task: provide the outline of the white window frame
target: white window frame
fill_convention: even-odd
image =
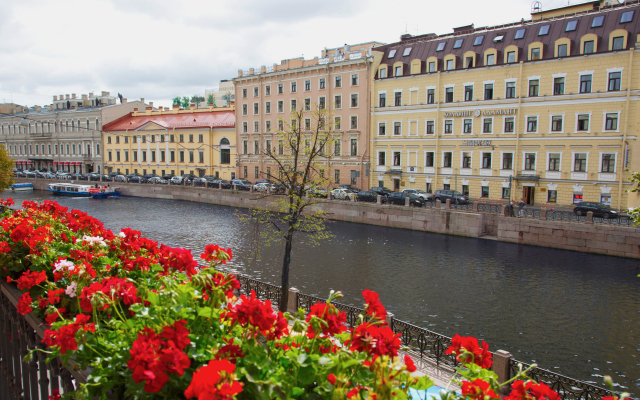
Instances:
[[[334,95],[334,109],[342,109],[343,107],[342,95],[340,94],[336,95]],[[335,107],[335,98],[336,98],[339,97],[340,99],[340,107]]]
[[[525,115],[525,121],[524,134],[539,134],[540,126],[540,114],[533,114],[531,115]],[[526,129],[528,129],[528,121],[529,117],[536,117],[537,122],[536,127],[536,131],[534,132],[530,132]]]
[[[443,120],[442,131],[442,135],[447,135],[445,136],[454,135],[455,126],[455,120],[451,118],[444,118]],[[451,121],[451,133],[445,133],[446,126],[446,122],[448,121]]]
[[[352,73],[350,76],[350,87],[359,86],[359,81],[360,83],[359,77],[359,73]],[[352,82],[353,82],[353,77],[356,76],[357,82],[358,83],[354,85]]]
[[[378,107],[380,107],[380,95],[383,94],[385,95],[385,107],[389,106],[388,105],[388,100],[389,100],[386,95],[387,91],[388,90],[380,90],[382,91],[378,91],[377,106]]]
[[[446,93],[448,88],[452,88],[453,90],[453,94],[452,103],[455,102],[455,84],[447,84],[443,86],[443,92],[445,95],[444,99],[443,97],[443,102],[446,103]]]
[[[326,90],[327,88],[327,86],[326,77],[321,77],[323,78],[318,78],[318,90]],[[324,88],[321,88],[321,82],[324,78]]]
[[[474,122],[475,118],[471,117],[473,118],[462,118],[461,136],[462,135],[473,135],[474,133]],[[471,121],[471,132],[469,133],[465,133],[464,130],[464,121],[468,119],[472,120]]]
[[[265,132],[271,132],[271,120],[265,120]]]
[[[425,130],[424,132],[425,136],[435,136],[437,132],[436,133],[435,127],[436,123],[435,125],[436,120],[434,119],[426,119],[425,122]],[[432,134],[431,134],[427,132],[428,122],[433,122],[434,130]]]
[[[599,160],[597,168],[597,172],[606,174],[608,173],[612,173],[616,174],[617,172],[617,165],[619,161],[618,155],[618,151],[613,152],[611,151],[600,151],[599,154]],[[601,171],[603,156],[606,154],[611,154],[615,155],[614,170],[613,172],[605,172]],[[615,71],[613,72],[617,72],[619,71]]]
[[[297,81],[294,81],[290,82],[290,93],[298,93],[297,86],[298,81],[297,83]],[[293,85],[295,82],[296,90],[297,91],[293,91]]]
[[[412,120],[408,120],[408,136],[418,136],[419,126],[419,121],[418,119],[414,119]],[[416,126],[415,132],[412,132],[411,127],[412,123],[415,123],[415,128]]]
[[[377,150],[377,154],[376,163],[377,166],[387,166],[386,160],[386,156],[387,150]],[[380,157],[380,153],[384,153],[385,157],[384,155],[385,164],[379,164]]]
[[[494,161],[493,153],[495,152],[491,151],[480,151],[480,156],[479,160],[480,162],[479,169],[489,170],[493,170],[495,159]],[[489,168],[483,168],[482,165],[483,155],[487,153],[490,154],[491,154],[491,167]]]
[[[481,129],[480,134],[489,135],[494,134],[495,132],[495,127],[494,118],[493,116],[491,117],[482,117],[481,122]],[[491,119],[492,128],[492,132],[488,133],[484,132],[484,121],[487,119]]]
[[[402,151],[400,150],[391,150],[392,155],[391,166],[392,167],[401,167],[402,165]],[[395,154],[396,153],[398,153],[400,156],[399,164],[397,165],[394,164]]]
[[[545,171],[548,172],[562,172],[563,151],[561,150],[559,151],[546,151],[546,158]],[[555,154],[559,153],[560,155],[560,169],[557,171],[552,171],[547,168],[549,168],[550,154],[553,154],[551,153]],[[537,160],[536,158],[536,162],[537,164]]]
[[[567,90],[567,81],[566,79],[567,73],[558,73],[556,74],[552,74],[551,85],[551,92],[550,90],[551,95],[554,95],[555,85],[555,79],[558,78],[563,78],[565,79],[564,86],[564,94],[562,95],[566,95],[568,91]]]
[[[342,82],[343,84],[343,76],[340,74],[334,76],[334,88],[341,88],[343,87]],[[340,86],[336,86],[337,78],[339,75],[341,84]]]
[[[522,151],[522,166],[521,170],[522,170],[524,174],[524,171],[536,171],[537,173],[537,164],[539,160],[538,155],[538,151]],[[526,154],[535,154],[535,165],[533,170],[525,170],[526,158]]]
[[[395,94],[399,92],[400,94],[401,92],[401,99],[404,100],[404,97],[402,95],[403,89],[394,89],[394,95],[392,99],[393,105],[391,106],[396,107],[398,107],[395,104]],[[399,106],[403,106],[401,103]],[[389,100],[388,98],[387,100]],[[401,102],[402,104],[402,101]]]
[[[602,132],[620,132],[621,119],[620,117],[621,113],[621,109],[616,111],[603,111],[603,119]],[[618,119],[617,128],[616,130],[606,130],[606,115],[610,113],[614,115],[614,113],[618,115]]]
[[[515,166],[514,164],[515,160],[515,156],[514,158],[515,152],[513,151],[500,151],[500,166],[499,170],[504,171],[513,171]],[[512,156],[512,164],[511,169],[503,169],[503,166],[504,154],[511,154]]]
[[[359,130],[359,120],[358,115],[350,115],[349,118],[349,130]],[[354,117],[356,118],[356,128],[352,128],[351,124],[353,116]]]
[[[425,150],[424,153],[424,167],[427,168],[434,168],[436,167],[435,158],[435,151],[433,150]],[[426,165],[426,162],[428,153],[433,153],[433,157],[434,161],[433,166],[430,167]]]
[[[271,101],[266,101],[265,104],[265,114],[271,114]],[[268,104],[268,109],[267,107]]]
[[[397,120],[392,122],[392,131],[390,136],[402,136],[403,130],[402,125],[402,121],[397,121]],[[399,135],[395,135],[395,125],[396,123],[400,123],[400,133]]]
[[[467,101],[463,98],[465,98],[466,87],[468,86],[472,86],[472,91],[474,95],[476,94],[475,87],[475,82],[465,82],[467,83],[463,83],[463,92],[462,101]],[[469,101],[474,101],[473,97],[472,95],[472,99]]]
[[[571,161],[570,172],[572,172],[583,173],[583,171],[576,171],[574,170],[575,164],[575,158],[576,154],[585,154],[587,155],[585,164],[586,166],[584,173],[589,172],[589,160],[590,152],[588,151],[572,151],[571,154],[572,154]]]
[[[463,167],[463,155],[466,151],[467,152],[471,154],[470,168],[469,166],[468,169],[473,169],[473,163],[474,153],[473,148],[469,147],[471,148],[460,150],[460,165],[459,167],[460,169],[467,168]]]
[[[565,113],[549,113],[549,128],[548,133],[551,134],[564,134],[566,125],[565,122],[566,122]],[[562,130],[560,131],[553,131],[552,128],[553,117],[555,117],[556,116],[562,116]]]
[[[588,93],[593,93],[594,89],[594,84],[593,86],[594,80],[594,76],[595,70],[590,70],[592,71],[582,71],[578,72],[578,85],[575,93],[580,94],[588,94],[586,93],[582,93],[580,92],[581,80],[581,76],[584,75],[591,75],[592,77],[592,83],[591,92]],[[607,81],[607,85],[608,87],[608,83]]]
[[[349,97],[349,101],[350,103],[349,108],[353,109],[355,108],[359,108],[360,103],[359,100],[359,93],[355,92],[357,93],[350,93]],[[356,95],[358,105],[354,107],[354,106],[351,105],[352,96],[355,95]]]
[[[518,87],[517,82],[518,78],[508,78],[504,79],[505,94],[503,98],[507,99],[506,98],[507,86],[508,83],[514,83],[516,84],[515,87],[516,92],[514,98],[512,99],[517,99],[519,95],[518,91]]]
[[[294,110],[293,108],[293,104],[294,100],[296,104],[296,110],[298,110],[299,105],[297,101],[297,99],[290,99],[290,112]],[[326,107],[326,104],[325,105]]]
[[[284,113],[284,100],[278,100],[276,105],[277,109],[277,112],[275,113]],[[282,101],[282,111],[280,111],[280,104]]]
[[[453,168],[454,163],[453,162],[454,149],[448,149],[446,150],[441,150],[441,168]],[[445,160],[444,153],[448,152],[452,154],[451,167],[445,167],[444,164],[444,158]],[[435,161],[434,164],[435,166]]]
[[[259,133],[259,121],[254,121],[254,131],[252,132],[256,133]]]
[[[517,129],[517,116],[515,115],[506,115],[508,116],[503,116],[502,130],[502,134],[515,134]],[[513,118],[514,120],[514,128],[513,132],[507,132],[505,131],[506,121],[507,118]]]
[[[384,121],[378,121],[378,129],[376,135],[377,136],[385,136],[383,137],[389,136],[387,130],[387,122],[386,120]],[[385,135],[380,135],[380,129],[379,129],[381,124],[384,124],[385,126]]]
[[[588,112],[576,112],[575,115],[575,125],[574,130],[575,128],[575,133],[591,133],[592,123],[592,112],[590,111]],[[578,128],[578,117],[581,115],[588,115],[589,117],[588,127],[589,129],[585,131],[579,131]]]

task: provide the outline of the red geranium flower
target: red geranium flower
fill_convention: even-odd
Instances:
[[[15,204],[12,198],[8,198],[6,199],[0,199],[0,205],[7,207],[13,206]]]
[[[411,373],[416,371],[417,369],[412,358],[408,355],[405,355],[404,358],[404,362],[407,369],[407,371]]]
[[[210,244],[205,247],[205,251],[199,256],[207,262],[219,261],[223,264],[227,264],[225,263],[232,258],[232,248],[226,249],[222,248],[217,245]]]
[[[469,362],[474,363],[479,366],[486,369],[490,368],[492,364],[492,356],[488,349],[488,345],[484,340],[482,343],[482,348],[479,347],[478,340],[473,337],[462,337],[457,334],[452,338],[452,345],[446,350],[445,354],[450,354],[455,353],[457,360],[463,363]]]
[[[308,327],[307,334],[308,338],[313,338],[319,335],[325,336],[339,334],[347,330],[345,324],[347,316],[345,312],[340,312],[333,304],[329,304],[325,303],[319,303],[312,305],[305,321],[310,322]],[[314,316],[320,319],[320,321],[313,319]]]
[[[0,242],[0,253],[5,254],[11,252],[12,249],[7,242]]]
[[[59,390],[57,389],[52,390],[52,391],[50,396],[48,396],[48,400],[59,400],[61,399],[61,395],[59,394]]]
[[[41,283],[47,279],[46,271],[35,272],[31,271],[27,271],[16,281],[17,283],[18,289],[23,290],[28,290],[37,285]]]
[[[382,304],[379,299],[379,295],[375,292],[366,289],[362,293],[366,303],[366,310],[367,314],[376,318],[384,322],[387,314],[386,310]]]
[[[462,389],[462,393],[463,397],[474,400],[480,400],[499,399],[500,397],[489,387],[489,383],[484,381],[481,379],[475,379],[473,382],[463,381]]]
[[[365,322],[352,330],[352,337],[348,342],[350,349],[371,354],[375,359],[379,356],[389,355],[396,356],[401,345],[400,334],[394,334],[392,330],[387,326],[381,326]]]
[[[17,308],[18,312],[22,315],[26,315],[28,313],[32,312],[33,310],[31,306],[32,301],[33,301],[29,293],[28,292],[23,294],[20,298],[18,302]]]
[[[560,400],[559,394],[542,382],[537,384],[531,380],[525,384],[522,380],[515,380],[511,386],[511,391],[506,400]],[[602,400],[605,400],[604,396]]]
[[[266,337],[277,319],[269,300],[264,302],[257,298],[255,292],[251,291],[250,297],[241,296],[240,303],[232,307],[230,312],[226,313],[226,318],[238,323],[242,326],[250,325],[256,328]]]
[[[185,398],[190,399],[195,397],[199,400],[229,400],[242,391],[242,383],[238,382],[233,374],[235,371],[235,365],[226,360],[211,360],[208,365],[201,368],[195,372],[189,386],[184,392]]]
[[[335,386],[336,380],[336,376],[332,373],[331,373],[327,376],[327,380],[334,386]]]

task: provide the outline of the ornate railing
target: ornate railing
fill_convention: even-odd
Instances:
[[[551,220],[569,221],[574,222],[586,222],[587,217],[583,215],[581,216],[577,215],[573,212],[569,211],[551,210],[547,210],[545,216],[546,214],[546,219]]]
[[[540,209],[526,208],[523,210],[524,212],[525,217],[540,218],[541,216],[541,211]]]
[[[332,302],[332,304],[336,306],[337,309],[346,313],[347,315],[346,324],[350,327],[354,327],[358,325],[359,316],[365,313],[365,310],[360,308],[343,304],[342,303]],[[325,302],[327,300],[317,297],[303,294],[298,292],[296,295],[297,296],[296,303],[298,309],[301,308],[308,312],[309,312],[311,306],[318,303]]]
[[[473,203],[468,203],[466,204],[451,204],[451,208],[454,209],[462,210],[473,211]]]
[[[244,275],[238,274],[237,277],[241,285],[241,292],[247,295],[253,290],[255,292],[257,297],[263,300],[270,300],[274,308],[281,310],[285,310],[280,305],[281,287],[256,280]]]
[[[558,374],[541,368],[533,368],[527,372],[527,375],[538,382],[544,382],[559,394],[563,400],[599,400],[605,396],[613,396],[612,392],[594,385]],[[523,370],[531,366],[520,362],[511,358],[509,362],[510,377],[515,377],[519,370],[518,364],[522,364]]]
[[[421,357],[425,356],[434,359],[438,365],[443,364],[451,366],[456,366],[457,362],[454,356],[445,354],[446,349],[451,345],[451,338],[408,323],[400,320],[392,319],[391,323],[391,327],[394,333],[401,333],[402,344],[419,353]]]
[[[496,213],[500,213],[502,210],[502,205],[500,204],[487,204],[479,203],[478,206],[478,211],[481,212]]]
[[[632,219],[627,216],[622,216],[614,218],[597,217],[593,216],[593,222],[596,223],[615,225],[629,226],[633,226],[635,224],[634,223],[633,219]]]

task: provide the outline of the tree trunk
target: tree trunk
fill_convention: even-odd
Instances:
[[[286,239],[282,270],[281,283],[281,297],[279,305],[279,310],[284,312],[287,308],[288,303],[289,287],[289,278],[290,260],[292,248],[293,234],[294,233],[293,224],[290,223],[288,229]]]

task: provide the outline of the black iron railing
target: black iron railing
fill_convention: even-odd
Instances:
[[[479,203],[478,206],[478,212],[496,213],[500,213],[502,210],[502,205],[500,204],[487,204]]]
[[[351,306],[336,302],[331,303],[336,306],[337,309],[346,313],[347,314],[346,325],[349,327],[356,327],[358,324],[359,316],[366,313],[364,309]],[[308,312],[309,312],[311,306],[318,303],[325,302],[327,300],[317,297],[303,294],[298,292],[296,295],[297,296],[296,303],[298,309],[301,308]]]
[[[391,327],[394,332],[402,335],[401,339],[403,345],[408,347],[420,354],[421,357],[427,357],[435,360],[437,364],[444,364],[455,367],[458,363],[454,356],[445,354],[445,352],[451,344],[451,338],[414,325],[404,321],[393,319],[391,321]]]
[[[567,221],[574,222],[586,222],[587,217],[583,215],[577,215],[571,211],[551,210],[547,210],[545,216],[546,214],[546,219],[551,220]]]
[[[281,287],[256,280],[244,275],[238,274],[237,277],[241,285],[241,292],[248,295],[253,291],[255,292],[257,297],[263,300],[270,300],[273,307],[279,310],[283,310],[287,307],[280,307]]]

